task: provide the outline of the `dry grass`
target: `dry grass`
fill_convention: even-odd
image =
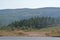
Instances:
[[[48,36],[52,36],[52,37],[56,36],[60,36],[60,30],[53,30],[51,31],[47,32],[49,33],[44,33]]]
[[[0,36],[25,36],[26,35],[24,31],[0,31]]]
[[[18,35],[16,36],[23,36],[27,35],[26,32],[19,30],[21,31],[14,31],[13,33]]]
[[[26,32],[19,30],[20,31],[16,30],[14,31],[0,31],[0,36],[52,36],[52,37],[56,36],[60,36],[60,30],[54,30],[46,32],[42,31],[44,32]]]
[[[34,30],[30,31],[24,30],[25,31],[20,30],[8,31],[3,31],[5,30],[1,31],[0,32],[0,36],[33,36],[31,37],[36,36],[45,36],[43,37],[48,36],[52,36],[52,37],[56,36],[60,36],[60,27],[52,27],[50,28],[46,28],[39,30]]]

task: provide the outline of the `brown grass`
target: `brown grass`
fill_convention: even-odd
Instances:
[[[48,36],[54,36],[52,37],[56,36],[60,36],[60,30],[51,30],[53,31],[50,31],[47,33],[44,34]]]
[[[35,36],[33,37],[37,36],[35,37],[42,36],[40,37],[50,36],[54,37],[55,36],[60,36],[60,30],[56,30],[44,31],[40,31],[34,32],[36,31],[32,32],[33,31],[29,32],[27,30],[27,32],[20,30],[15,30],[13,31],[0,31],[0,36],[33,36],[31,37]]]
[[[0,31],[0,36],[25,36],[26,35],[24,31]]]

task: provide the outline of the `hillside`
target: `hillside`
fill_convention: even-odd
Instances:
[[[26,8],[20,9],[8,9],[0,10],[0,23],[3,23],[1,24],[6,25],[10,23],[15,21],[16,20],[27,19],[33,17],[38,16],[42,17],[40,16],[50,17],[48,16],[53,17],[60,17],[60,8],[48,7],[44,8],[31,9]]]

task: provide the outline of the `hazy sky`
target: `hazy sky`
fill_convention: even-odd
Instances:
[[[10,9],[15,8],[35,8],[48,7],[60,7],[60,0],[0,0],[0,9],[8,9],[12,8]]]

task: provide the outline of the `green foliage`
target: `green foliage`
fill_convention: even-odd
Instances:
[[[24,30],[25,29],[39,29],[48,27],[57,26],[55,25],[60,24],[60,21],[57,20],[60,20],[60,19],[52,17],[33,17],[29,19],[19,20],[21,21],[16,21],[8,25],[10,27],[13,29],[15,28]]]

